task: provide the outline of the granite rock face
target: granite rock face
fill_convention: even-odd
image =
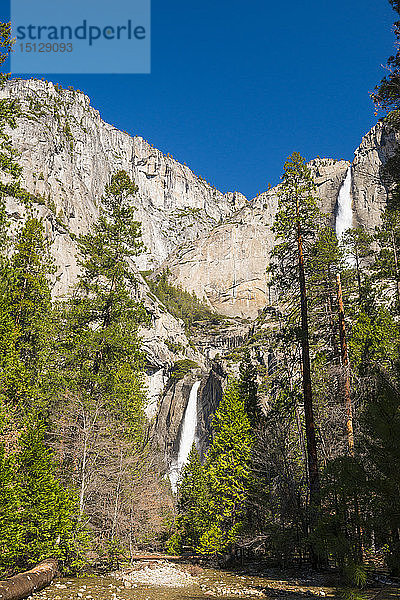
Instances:
[[[134,179],[139,189],[134,201],[137,212],[137,220],[142,222],[143,238],[147,251],[137,259],[136,264],[142,270],[150,269],[162,262],[174,248],[185,242],[195,239],[227,217],[247,200],[242,195],[235,193],[223,194],[168,155],[164,154],[140,137],[133,137],[104,122],[97,111],[90,104],[89,98],[83,93],[59,89],[51,83],[40,80],[10,80],[0,96],[17,97],[21,104],[23,116],[18,121],[18,128],[11,133],[14,144],[21,154],[20,163],[23,168],[23,181],[27,191],[41,196],[45,204],[66,228],[75,235],[86,232],[96,219],[104,188],[113,172],[122,168]],[[57,293],[64,293],[68,289],[62,273]]]
[[[138,279],[137,294],[153,318],[151,327],[141,332],[147,359],[148,413],[158,445],[169,457],[177,454],[182,419],[193,383],[198,379],[202,381],[198,394],[198,437],[202,453],[208,444],[210,416],[220,401],[225,378],[213,358],[230,351],[245,339],[251,327],[251,322],[265,305],[275,304],[266,269],[274,242],[272,225],[277,208],[277,188],[270,189],[249,202],[238,192],[223,194],[170,156],[164,154],[140,137],[133,137],[104,122],[84,93],[59,89],[51,83],[37,80],[11,80],[1,92],[1,96],[16,97],[20,100],[23,113],[11,135],[15,146],[21,154],[20,161],[23,171],[22,183],[27,190],[39,198],[34,210],[43,220],[58,270],[54,283],[54,295],[61,298],[68,295],[79,274],[75,236],[88,231],[98,217],[103,191],[113,172],[123,168],[136,182],[139,191],[132,201],[137,211],[137,220],[142,222],[143,240],[148,250],[131,265]],[[362,140],[352,164],[353,225],[360,224],[372,230],[378,223],[388,195],[382,180],[382,167],[400,142],[388,127],[379,122]],[[190,343],[186,335],[183,322],[173,317],[151,293],[139,271],[167,268],[171,269],[173,281],[203,299],[218,312],[234,319],[200,335]],[[331,226],[335,225],[338,195],[350,163],[342,160],[316,158],[309,163],[315,177],[320,206]],[[173,362],[186,357],[200,366],[179,382],[171,383],[170,373]],[[7,198],[7,211],[16,226],[27,217],[27,208],[18,200]]]
[[[274,236],[271,228],[277,208],[277,189],[273,188],[257,197],[201,238],[176,250],[168,259],[168,265],[172,273],[172,277],[184,287],[204,299],[217,311],[225,315],[254,318],[265,305],[274,303],[273,291],[270,287],[266,270],[274,241]],[[309,166],[314,175],[321,211],[327,215],[327,222],[334,228],[336,219],[338,195],[349,167],[352,171],[352,186],[353,226],[361,225],[372,231],[380,222],[380,217],[387,201],[387,194],[382,175],[382,168],[400,142],[391,129],[379,122],[362,140],[351,165],[348,161],[318,158],[310,161]]]
[[[384,182],[382,169],[386,162],[394,153],[400,142],[393,130],[382,122],[378,122],[363,138],[361,143],[355,152],[355,156],[352,166],[353,224],[363,226],[371,231],[381,223],[381,214],[385,207],[387,199],[387,192]]]
[[[267,270],[269,259],[274,242],[272,227],[278,204],[277,189],[274,188],[259,195],[223,222],[194,242],[186,244],[169,256],[162,267],[168,267],[172,273],[172,277],[184,287],[207,301],[218,312],[231,317],[255,318],[262,307],[273,302],[273,292],[270,288]],[[336,200],[349,165],[348,161],[336,161],[332,159],[314,159],[309,165],[314,174],[321,210],[328,215],[328,222],[334,227]]]
[[[187,338],[183,322],[172,316],[150,292],[138,269],[156,264],[182,241],[196,236],[230,213],[245,200],[239,195],[231,194],[225,196],[197,177],[186,167],[153,148],[141,138],[133,138],[102,121],[97,111],[91,107],[88,97],[82,93],[57,89],[52,83],[36,80],[13,80],[0,92],[2,96],[19,98],[22,110],[17,129],[10,131],[14,146],[20,153],[19,161],[23,169],[22,183],[26,190],[37,196],[38,201],[33,208],[35,214],[42,219],[57,269],[54,279],[53,294],[58,298],[67,296],[76,282],[79,271],[75,236],[87,232],[98,217],[102,193],[113,172],[124,168],[135,180],[139,189],[137,196],[133,201],[137,209],[137,219],[142,222],[144,240],[148,250],[132,267],[138,277],[137,294],[151,315],[152,326],[140,332],[147,358],[148,416],[154,415],[171,367],[176,360],[187,358],[203,366],[204,357],[191,347]],[[28,216],[28,208],[16,198],[6,198],[6,209],[15,227]],[[171,351],[171,340],[180,348],[179,352]]]

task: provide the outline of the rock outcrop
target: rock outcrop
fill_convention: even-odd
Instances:
[[[393,130],[382,122],[378,122],[363,138],[361,143],[355,152],[355,156],[352,167],[353,225],[361,225],[372,232],[381,223],[381,214],[385,207],[387,199],[387,192],[384,182],[383,167],[387,161],[394,153],[399,144],[400,140]]]

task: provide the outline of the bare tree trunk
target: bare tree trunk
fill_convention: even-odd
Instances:
[[[313,526],[316,516],[316,509],[320,502],[320,486],[315,427],[312,396],[311,372],[309,346],[308,312],[304,262],[302,234],[299,215],[299,204],[297,199],[297,232],[298,254],[299,277],[301,304],[301,336],[302,358],[302,371],[304,402],[306,434],[308,464],[311,512],[311,526]]]
[[[115,535],[117,527],[118,518],[118,514],[120,495],[121,489],[122,471],[122,467],[123,451],[121,446],[120,451],[120,455],[119,470],[117,484],[113,518],[111,536],[111,540],[114,540]]]
[[[345,325],[343,299],[340,274],[337,274],[337,289],[339,312],[339,328],[341,348],[342,365],[344,369],[344,394],[346,413],[346,428],[349,451],[352,456],[354,453],[354,443],[353,420],[351,396],[350,377],[350,369],[347,346]]]
[[[81,479],[79,507],[79,515],[82,516],[84,509],[84,500],[86,485],[86,473],[87,451],[88,433],[86,423],[86,416],[83,410],[83,416],[84,430],[83,428],[84,441],[82,461],[81,472]]]
[[[329,291],[328,300],[328,309],[329,319],[331,334],[331,342],[335,360],[339,361],[340,354],[338,345],[337,340],[337,329],[335,325],[334,315],[333,302],[331,291]]]

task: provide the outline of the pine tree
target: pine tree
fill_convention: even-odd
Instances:
[[[20,552],[23,532],[19,522],[20,500],[19,482],[16,476],[17,464],[16,457],[17,441],[16,420],[10,409],[0,400],[0,577],[14,574],[13,570],[20,559]]]
[[[362,416],[363,434],[364,463],[368,478],[368,487],[366,491],[371,502],[372,523],[368,525],[375,533],[377,545],[388,544],[387,562],[392,573],[397,576],[400,574],[400,471],[400,391],[399,387],[400,377],[399,364],[390,373],[378,367],[370,372],[369,386],[364,397],[365,409]]]
[[[375,88],[375,91],[371,95],[377,111],[382,109],[386,112],[397,110],[400,108],[400,54],[398,46],[399,46],[400,34],[400,21],[396,21],[394,24],[394,31],[396,39],[396,54],[389,57],[387,64],[388,73]],[[390,3],[395,11],[400,15],[399,5],[397,0],[390,0]]]
[[[382,219],[382,225],[377,230],[376,237],[379,247],[379,251],[375,259],[373,267],[376,279],[380,281],[381,288],[387,289],[393,298],[393,305],[398,313],[400,310],[400,266],[399,262],[400,258],[400,208],[394,208],[389,205],[383,214]]]
[[[285,164],[282,184],[279,191],[279,204],[273,227],[278,242],[273,251],[273,270],[275,284],[285,293],[290,292],[296,284],[299,290],[298,305],[300,309],[300,318],[299,339],[301,347],[302,377],[308,464],[311,516],[311,527],[316,520],[316,509],[319,504],[319,473],[312,392],[309,340],[309,326],[306,275],[308,264],[307,251],[315,240],[316,233],[322,218],[317,206],[313,177],[304,160],[298,153],[294,152]]]
[[[251,360],[250,353],[246,350],[239,366],[239,376],[238,387],[240,396],[244,403],[246,413],[253,427],[255,425],[260,414],[260,409],[258,403],[258,393],[257,372],[256,368]]]
[[[205,479],[205,473],[200,461],[199,455],[195,444],[193,444],[186,463],[183,469],[178,485],[179,494],[177,507],[178,515],[176,522],[176,531],[169,541],[167,545],[168,550],[174,553],[182,551],[183,548],[188,548],[192,551],[196,551],[202,535],[209,525],[208,516],[208,490]]]
[[[57,317],[58,331],[55,336],[55,361],[62,379],[62,402],[58,401],[58,424],[66,430],[65,444],[63,448],[65,465],[71,469],[75,483],[80,491],[79,508],[83,519],[84,512],[101,537],[114,541],[120,512],[126,510],[129,478],[143,461],[144,430],[145,416],[144,412],[145,396],[143,380],[143,360],[138,333],[139,327],[149,323],[148,315],[138,298],[132,258],[143,250],[139,223],[133,220],[134,211],[132,201],[137,188],[123,170],[113,175],[105,191],[100,216],[92,231],[78,239],[82,272],[71,302],[60,304]],[[97,490],[97,503],[90,502],[93,490]],[[104,501],[98,502],[101,494]]]
[[[336,275],[343,269],[343,253],[338,243],[337,238],[331,226],[321,227],[310,250],[308,273],[308,286],[310,301],[310,311],[312,318],[312,333],[315,339],[315,343],[321,345],[321,339],[326,362],[338,361],[339,357],[338,329],[336,315]]]
[[[44,235],[44,230],[42,222],[35,218],[29,218],[24,225],[17,238],[15,247],[5,278],[6,289],[4,298],[18,334],[16,345],[21,358],[26,367],[37,371],[39,358],[45,342],[45,335],[46,319],[51,307],[51,294],[49,284],[49,277],[54,272],[53,263],[49,253],[49,247]]]
[[[362,227],[355,227],[347,230],[342,237],[341,244],[346,259],[348,264],[354,266],[357,283],[358,297],[358,302],[361,302],[363,298],[363,292],[368,281],[367,272],[373,255],[371,245],[374,238]]]
[[[212,442],[208,452],[204,469],[209,492],[208,517],[210,525],[202,535],[199,542],[198,551],[204,554],[217,554],[231,550],[245,522],[246,510],[246,502],[248,497],[250,482],[250,464],[252,441],[250,422],[245,410],[244,401],[241,397],[237,382],[232,382],[225,390],[219,406],[212,420],[213,434]]]
[[[0,182],[0,248],[4,246],[5,236],[6,217],[4,207],[4,199],[6,195],[14,196],[19,190],[18,178],[21,173],[21,168],[16,160],[18,153],[12,146],[11,138],[7,132],[8,127],[12,129],[16,127],[16,119],[21,113],[19,102],[15,99],[3,98],[0,101],[0,172],[7,176],[6,182],[2,179]],[[6,23],[2,22],[0,25],[0,66],[4,63],[12,49],[13,44],[13,40],[11,36],[11,23]],[[0,73],[0,89],[3,88],[5,83],[8,79],[10,75],[4,73]]]
[[[43,421],[37,420],[33,416],[19,437],[19,450],[16,457],[17,467],[17,479],[19,486],[18,500],[19,504],[18,519],[22,534],[21,545],[18,555],[18,567],[29,567],[50,556],[60,559],[62,565],[67,569],[79,564],[80,545],[84,542],[85,536],[78,521],[77,500],[76,494],[63,487],[56,475],[56,467],[54,457],[45,444],[44,439],[47,427]]]

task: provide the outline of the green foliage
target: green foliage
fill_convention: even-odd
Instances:
[[[376,111],[381,110],[387,112],[393,110],[397,110],[400,106],[400,56],[399,52],[400,30],[400,21],[396,21],[394,24],[394,31],[396,39],[396,54],[389,57],[387,64],[388,73],[375,88],[374,93],[370,94],[376,108]],[[397,0],[389,0],[394,10],[399,14],[399,6]]]
[[[35,218],[30,218],[25,223],[17,239],[14,252],[6,273],[6,287],[4,300],[7,304],[10,314],[19,333],[16,345],[22,360],[30,369],[38,359],[44,340],[45,317],[50,309],[51,301],[51,295],[48,280],[49,275],[54,272],[52,261],[49,255],[49,249],[44,237],[44,230],[42,222]]]
[[[12,145],[11,138],[7,132],[9,128],[14,129],[16,126],[16,120],[20,114],[20,105],[16,99],[2,98],[0,101],[0,172],[6,175],[9,180],[7,184],[2,183],[0,186],[0,247],[4,246],[6,238],[6,219],[4,201],[5,192],[11,192],[19,187],[17,180],[20,175],[22,170],[17,161],[18,153],[13,149]],[[4,63],[12,49],[13,43],[11,36],[11,23],[0,23],[0,66]],[[0,73],[0,90],[8,79],[8,74]]]
[[[15,421],[10,410],[1,401],[0,408],[0,577],[11,573],[20,558],[20,550],[22,543],[23,531],[20,525],[18,513],[20,506],[20,486],[16,479],[17,463],[16,453],[17,449],[17,434],[15,430]]]
[[[294,152],[285,163],[283,181],[278,190],[278,210],[274,221],[273,228],[277,241],[272,252],[272,262],[270,267],[273,277],[273,282],[283,295],[297,287],[298,275],[298,228],[300,227],[304,245],[305,264],[306,270],[308,266],[309,250],[315,238],[322,221],[322,216],[318,208],[315,193],[316,187],[311,172],[298,152]]]
[[[169,270],[163,270],[161,274],[157,275],[154,279],[146,276],[146,280],[152,292],[176,318],[183,320],[187,328],[191,329],[201,322],[208,321],[217,324],[225,319],[214,312],[205,304],[199,300],[195,294],[191,294],[185,290],[180,286],[174,286],[169,283]]]
[[[356,317],[353,322],[349,344],[349,349],[354,367],[364,374],[369,371],[372,365],[379,364],[383,367],[391,367],[397,358],[398,354],[399,333],[398,326],[389,310],[384,307],[378,307],[372,306],[369,310],[363,309],[359,310]]]
[[[77,495],[63,487],[57,478],[53,455],[46,447],[44,441],[46,424],[33,421],[20,436],[18,459],[18,473],[21,488],[20,499],[21,526],[23,531],[23,539],[20,558],[24,564],[34,564],[50,555],[60,559],[62,563],[71,567],[78,567],[77,558],[80,551],[77,545],[85,540],[81,532],[81,527],[77,519]]]
[[[80,493],[79,510],[104,546],[114,548],[119,542],[118,531],[131,529],[125,511],[129,511],[132,480],[139,476],[146,458],[145,419],[144,357],[138,332],[141,325],[149,325],[149,317],[137,294],[136,282],[129,260],[143,250],[140,223],[134,221],[132,202],[136,187],[123,170],[113,175],[105,190],[104,207],[92,231],[78,239],[81,272],[73,297],[67,302],[59,304],[54,315],[53,352],[48,359],[54,366],[47,379],[47,390],[52,402],[55,426],[68,422],[71,432],[65,457],[65,468],[74,477]],[[71,413],[79,416],[70,424]],[[91,500],[94,493],[97,499],[94,504]],[[113,510],[105,510],[112,503]]]
[[[61,568],[65,571],[74,571],[82,565],[81,555],[87,543],[86,536],[77,518],[77,499],[75,493],[63,487],[57,477],[54,456],[47,448],[44,441],[46,427],[44,423],[32,418],[18,434],[7,425],[7,416],[3,409],[0,424],[0,504],[0,538],[1,542],[0,563],[0,575],[5,575],[32,567],[38,562],[50,556],[60,559]]]
[[[392,203],[388,205],[382,217],[382,225],[376,230],[376,239],[379,245],[379,251],[373,264],[375,279],[379,279],[382,290],[386,290],[391,297],[391,304],[398,313],[400,309],[400,272],[398,260],[400,249],[400,209],[398,206],[398,201],[395,202],[392,195]],[[394,193],[397,197],[398,192],[395,188]]]
[[[173,340],[168,338],[165,340],[165,344],[172,353],[178,354],[184,352],[185,348],[180,342],[176,342]]]
[[[177,381],[184,378],[184,376],[192,370],[192,369],[199,368],[199,365],[195,362],[189,359],[183,359],[175,362],[171,370],[171,380]]]
[[[238,383],[233,381],[225,390],[222,400],[212,420],[213,436],[205,464],[206,478],[209,494],[208,512],[211,526],[201,537],[198,549],[201,554],[217,554],[231,549],[245,523],[246,511],[246,500],[248,495],[250,483],[250,462],[252,441],[250,421],[245,409],[245,403],[240,394]]]
[[[221,554],[232,549],[245,523],[246,517],[246,502],[250,485],[250,460],[252,441],[250,422],[245,410],[245,401],[241,398],[238,383],[232,381],[227,388],[212,421],[213,437],[204,466],[200,464],[196,448],[192,448],[188,462],[183,471],[179,487],[178,502],[178,515],[175,532],[168,545],[168,549],[175,552],[186,547],[208,556]]]
[[[318,526],[314,534],[315,545],[321,555],[327,556],[329,560],[334,560],[343,572],[346,566],[355,562],[360,563],[363,559],[359,533],[360,527],[365,526],[360,517],[365,514],[364,510],[368,501],[366,494],[367,488],[367,475],[361,462],[352,457],[340,456],[328,463],[323,473],[322,484],[322,496],[325,509],[320,516]]]
[[[366,596],[362,589],[366,586],[368,571],[365,564],[352,561],[350,561],[345,567],[343,571],[343,585],[338,588],[337,589],[336,597],[342,600],[365,600]]]
[[[365,449],[365,464],[368,471],[369,493],[372,500],[372,527],[380,540],[388,544],[387,562],[392,574],[398,576],[400,572],[400,545],[398,533],[400,526],[400,497],[398,491],[400,487],[400,415],[399,366],[397,365],[391,376],[377,367],[372,381],[366,392],[365,401],[366,406],[362,416],[363,432],[364,430],[363,442]]]
[[[182,551],[185,546],[193,551],[195,551],[200,541],[200,539],[209,524],[208,519],[208,489],[206,483],[204,470],[201,464],[195,444],[193,444],[186,464],[183,469],[179,483],[178,506],[177,504],[178,516],[176,524],[176,530],[167,543],[167,550],[174,554]]]
[[[251,360],[249,351],[246,351],[243,356],[239,366],[239,371],[240,379],[239,377],[238,387],[240,398],[243,400],[246,413],[249,418],[252,425],[255,425],[260,414],[260,411],[258,403],[258,395],[257,372],[256,368]]]

